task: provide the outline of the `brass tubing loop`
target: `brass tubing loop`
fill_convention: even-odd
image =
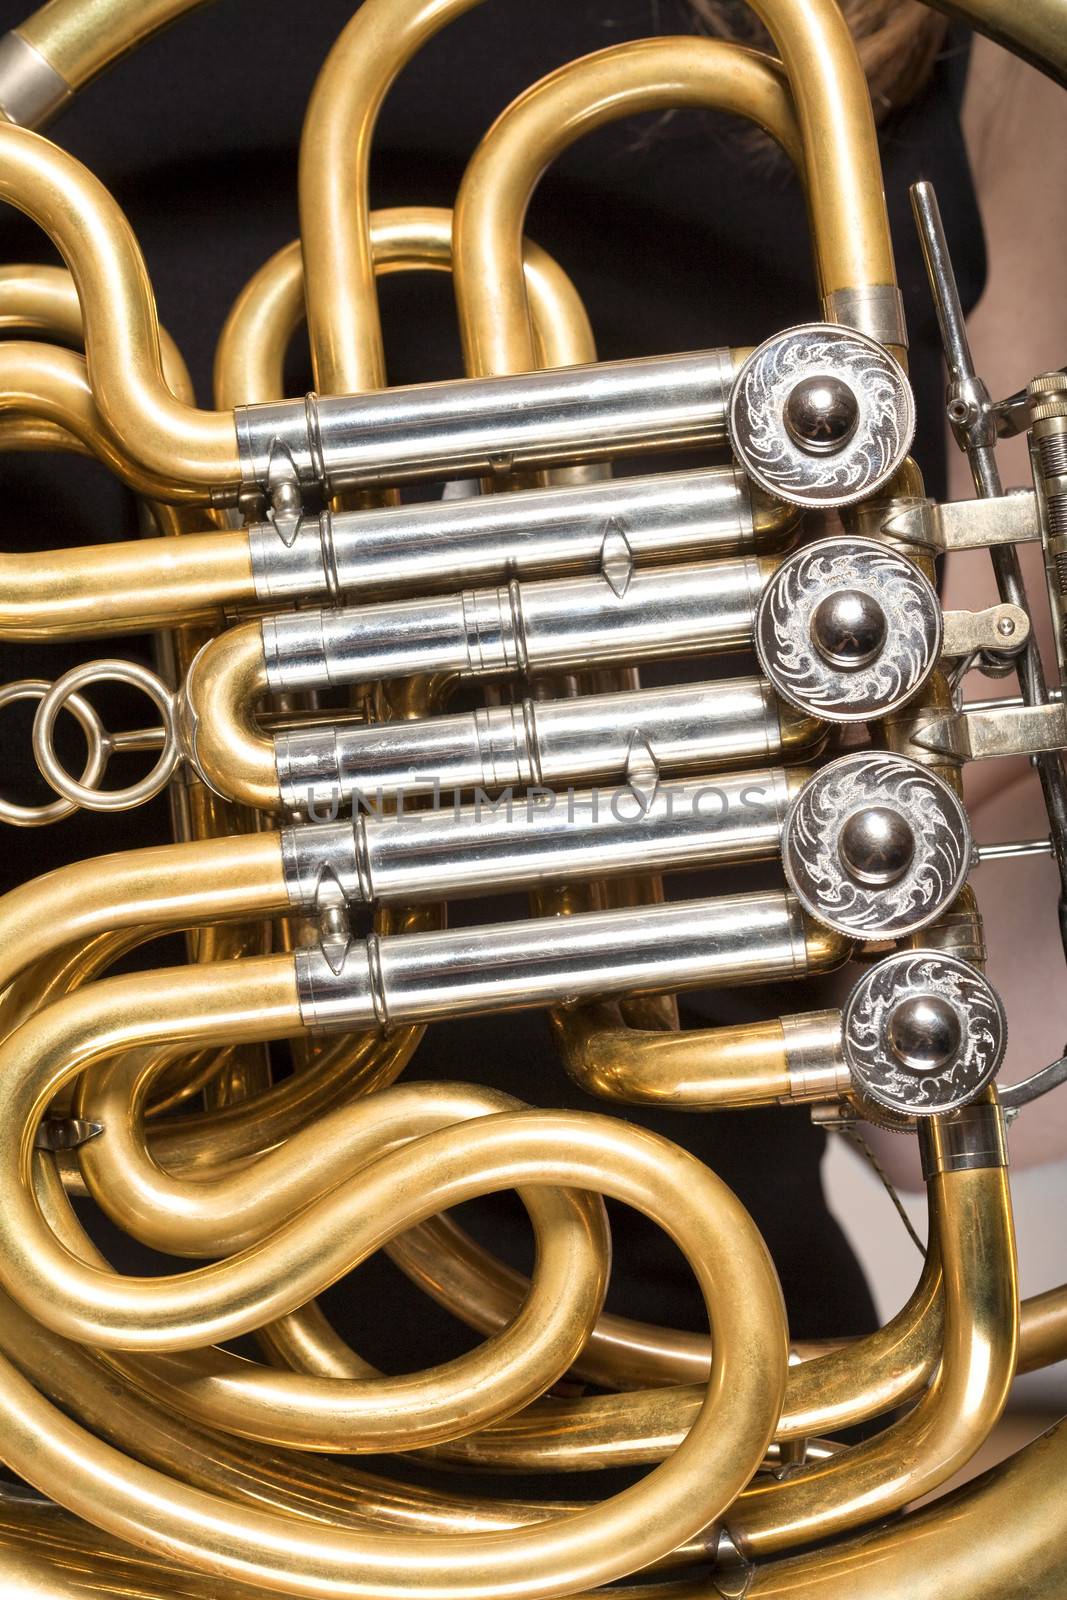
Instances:
[[[161,673],[147,676],[163,726],[114,735],[75,699],[98,775],[116,750],[152,749],[171,765],[176,842],[75,861],[0,898],[0,1463],[29,1487],[0,1486],[0,1588],[22,1596],[348,1596],[352,1600],[578,1600],[619,1582],[639,1600],[1059,1597],[1064,1581],[1061,1430],[919,1512],[995,1435],[1014,1378],[1067,1354],[1067,1286],[1020,1301],[1005,1130],[1026,1107],[995,1087],[1005,1023],[969,871],[981,860],[961,798],[965,673],[1011,671],[1013,613],[945,612],[932,585],[936,552],[1050,537],[1061,374],[1035,378],[1028,404],[1045,426],[1045,478],[1029,499],[935,505],[909,457],[915,411],[870,98],[849,25],[835,0],[752,0],[776,55],[696,35],[633,40],[561,65],[508,104],[472,151],[453,206],[370,209],[375,124],[391,86],[427,41],[480,0],[362,0],[324,61],[306,111],[299,152],[300,236],[252,272],[218,335],[208,411],[164,329],[135,233],[101,181],[38,130],[105,68],[203,0],[52,0],[0,41],[0,197],[32,218],[66,266],[0,265],[0,448],[87,453],[132,490],[155,537],[0,558],[0,639],[44,643],[156,630]],[[564,266],[526,236],[527,209],[545,170],[581,137],[623,117],[688,108],[730,111],[771,135],[797,171],[807,202],[821,316],[747,346],[599,363],[592,320]],[[870,1122],[919,1141],[930,1228],[914,1291],[887,1324],[857,1337],[791,1339],[775,1265],[744,1203],[684,1146],[637,1126],[638,1108],[720,1118],[777,1106],[834,1127]],[[332,1325],[322,1296],[378,1252],[465,1331],[457,1354],[399,1374]],[[466,377],[390,389],[376,278],[420,271],[451,272]],[[682,1252],[707,1312],[700,1332],[608,1311],[613,1244],[605,1201],[638,1209]],[[553,1048],[529,1094],[444,1080],[417,1048],[441,1021],[544,1011]],[[1067,0],[934,0],[1065,80]],[[507,1190],[519,1200],[533,1241],[527,1271],[495,1254],[455,1208]],[[745,1022],[680,1026],[675,996],[759,986]],[[996,729],[1044,753],[1067,745],[1052,699]],[[94,1241],[90,1213],[164,1260],[155,1272],[120,1269]],[[645,665],[755,651],[702,681],[649,685]],[[304,323],[317,395],[285,398],[285,360]],[[645,1474],[610,1494],[560,1478],[621,1468]],[[124,959],[175,932],[187,948],[131,973]],[[56,774],[46,705],[33,734],[41,771]],[[993,412],[953,423],[969,452]],[[537,1496],[508,1484],[514,1473],[547,1475]],[[848,977],[800,1000],[795,980]],[[679,873],[729,873],[698,892]],[[87,778],[74,807],[108,804]],[[546,1110],[564,1090],[584,1109]]]

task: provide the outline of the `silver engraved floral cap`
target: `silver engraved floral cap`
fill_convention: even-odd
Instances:
[[[792,804],[783,829],[782,859],[787,880],[806,911],[829,928],[859,938],[901,938],[912,934],[936,919],[961,891],[970,867],[972,841],[966,811],[954,792],[932,772],[908,758],[884,752],[857,751],[823,766],[801,789]]]
[[[934,667],[942,650],[943,618],[936,591],[912,563],[874,540],[844,536],[817,540],[783,560],[762,592],[754,620],[754,643],[762,669],[780,695],[803,712],[834,722],[865,721],[891,713],[918,691]]]
[[[728,415],[731,446],[748,475],[772,496],[803,506],[829,508],[850,505],[879,491],[904,463],[915,432],[915,401],[905,372],[883,346],[855,330],[831,324],[815,323],[794,327],[765,341],[742,363],[731,392]]]
[[[902,951],[879,962],[862,977],[849,996],[843,1015],[843,1042],[845,1058],[858,1092],[882,1107],[913,1116],[928,1116],[955,1110],[971,1101],[992,1081],[1003,1059],[1008,1034],[1002,1001],[985,977],[966,961],[937,951]]]

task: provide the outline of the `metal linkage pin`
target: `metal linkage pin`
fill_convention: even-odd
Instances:
[[[997,500],[1005,495],[996,461],[997,419],[989,393],[976,372],[966,331],[963,310],[934,188],[924,180],[911,187],[911,200],[939,325],[949,379],[946,413],[960,448],[967,454],[978,497]],[[1067,955],[1067,780],[1059,753],[1037,739],[1036,768],[1039,774],[1061,881],[1059,912],[1061,939]],[[1006,543],[989,549],[1001,601],[1030,613],[1018,555],[1015,546]],[[1049,698],[1039,652],[1032,631],[1026,647],[1015,659],[1025,707],[1047,707]]]

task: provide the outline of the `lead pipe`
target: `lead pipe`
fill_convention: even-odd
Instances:
[[[283,368],[286,345],[305,316],[304,269],[299,239],[278,251],[253,276],[235,302],[218,341],[215,368],[216,403],[222,409],[285,397]],[[539,367],[563,366],[595,359],[595,348],[586,310],[569,277],[552,257],[530,239],[523,240],[523,266],[530,303]],[[399,207],[375,210],[370,216],[371,251],[375,275],[427,270],[452,271],[452,211],[446,208]]]

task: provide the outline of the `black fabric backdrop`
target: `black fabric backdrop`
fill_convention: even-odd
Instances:
[[[53,134],[116,193],[142,244],[164,322],[190,364],[201,403],[208,404],[213,344],[231,302],[252,272],[297,231],[296,154],[304,106],[321,62],[352,11],[351,0],[323,0],[299,8],[276,0],[221,0],[152,41],[83,93]],[[586,300],[604,358],[728,343],[755,343],[783,325],[817,316],[802,196],[784,160],[746,149],[732,125],[711,114],[686,113],[631,121],[594,135],[563,158],[540,185],[527,231],[566,267]],[[467,156],[497,113],[530,82],[574,55],[647,34],[691,31],[691,14],[681,0],[495,0],[456,22],[427,46],[389,95],[380,123],[372,177],[375,204],[451,203]],[[742,1194],[764,1232],[781,1273],[794,1333],[801,1338],[860,1331],[872,1323],[873,1308],[856,1264],[822,1200],[818,1170],[824,1142],[801,1109],[713,1118],[633,1111],[628,1114],[693,1148]],[[942,392],[935,328],[907,203],[907,185],[921,175],[935,180],[967,304],[977,299],[985,270],[981,228],[957,119],[967,38],[954,34],[927,92],[883,132],[886,185],[912,340],[912,368],[921,419],[917,453],[932,493],[943,491]],[[2,463],[5,548],[60,547],[136,536],[135,504],[101,468],[69,458],[8,456]],[[538,1104],[598,1107],[565,1078],[537,1015],[435,1027],[408,1075],[487,1081]],[[393,1371],[416,1366],[472,1341],[377,1260],[325,1296],[326,1306],[363,1354]],[[447,279],[420,275],[389,279],[382,288],[391,382],[456,376],[461,368]],[[699,1328],[703,1311],[686,1272],[650,1225],[615,1213],[616,1253],[610,1305],[636,1315]],[[165,807],[159,802],[133,815],[83,817],[46,830],[9,834],[0,873],[5,888],[72,858],[167,838]],[[150,660],[148,640],[4,647],[1,679],[55,675],[79,660],[116,653]],[[716,993],[692,1003],[704,1017],[727,1020],[802,1009],[819,999],[810,985],[765,992]],[[23,800],[35,795],[28,737],[30,714],[14,708],[1,721],[4,792]],[[11,210],[1,210],[0,261],[56,260],[45,237]],[[526,1228],[506,1206],[475,1208],[472,1225],[518,1263],[526,1256]],[[307,355],[299,339],[290,360],[289,394],[310,384]],[[458,910],[467,921],[523,914],[521,903]],[[161,1265],[112,1240],[112,1252],[129,1267]],[[118,698],[105,708],[112,723],[144,716]],[[0,24],[18,23],[23,8],[2,0]],[[771,869],[744,877],[745,887],[779,880]],[[705,886],[690,878],[671,891],[694,894]]]

